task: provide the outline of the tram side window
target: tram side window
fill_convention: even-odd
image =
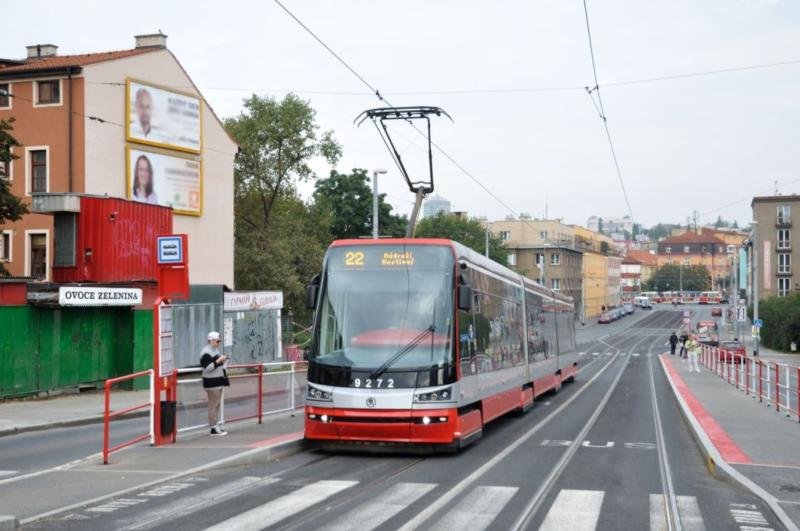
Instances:
[[[473,270],[468,270],[468,278],[476,298],[471,312],[459,312],[459,328],[462,374],[471,374],[503,369],[524,363],[522,344],[522,311],[518,288],[503,281]]]
[[[543,300],[543,318],[542,322],[543,334],[546,343],[545,358],[551,358],[556,356],[558,351],[557,334],[557,325],[554,301],[551,297]]]
[[[558,343],[559,355],[573,353],[576,349],[574,330],[574,320],[573,313],[567,309],[563,309],[558,314],[557,318],[558,322]]]
[[[544,326],[545,318],[543,311],[542,297],[539,295],[526,290],[525,295],[527,329],[528,359],[529,363],[545,359],[547,350],[547,342],[544,336]]]

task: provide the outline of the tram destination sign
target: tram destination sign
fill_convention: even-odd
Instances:
[[[65,306],[133,306],[142,304],[142,290],[138,288],[83,287],[67,287],[63,286],[59,288],[59,305]]]

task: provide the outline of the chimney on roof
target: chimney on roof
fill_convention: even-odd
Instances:
[[[34,45],[26,46],[27,54],[27,58],[31,59],[48,57],[57,56],[57,45],[48,44],[38,44]]]
[[[159,29],[159,32],[153,34],[135,35],[135,47],[136,49],[152,47],[167,48],[167,35],[164,35]]]

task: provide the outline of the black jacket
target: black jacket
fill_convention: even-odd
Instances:
[[[669,343],[674,346],[675,345],[678,343],[678,338],[676,334],[674,333],[670,336],[669,341]]]

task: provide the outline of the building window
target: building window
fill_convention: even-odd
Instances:
[[[672,248],[670,247],[666,247],[665,250],[665,254],[671,254],[672,250]]]
[[[0,261],[7,262],[12,262],[12,234],[11,230],[5,230],[0,233]]]
[[[561,261],[560,259],[561,257],[559,253],[552,253],[551,256],[551,265],[555,266],[560,265]]]
[[[777,224],[790,224],[790,205],[779,205],[777,208]]]
[[[7,180],[11,180],[11,171],[12,165],[11,161],[0,161],[0,178]]]
[[[718,253],[724,253],[724,248],[723,246],[719,246],[718,249]]]
[[[47,192],[48,170],[48,154],[46,149],[32,149],[28,152],[29,162],[29,172],[30,176],[29,183],[29,189],[31,193]]]
[[[790,249],[790,229],[779,229],[777,232],[777,249]]]
[[[0,108],[6,109],[11,108],[11,83],[0,83]]]
[[[551,288],[554,290],[560,290],[561,288],[561,279],[551,279]]]
[[[499,237],[501,241],[508,241],[509,239],[509,231],[500,231],[499,233]]]
[[[40,81],[36,82],[36,101],[37,105],[56,105],[61,103],[61,97],[60,92],[61,80],[47,80],[45,81]]]
[[[535,262],[537,266],[543,266],[544,262],[544,254],[542,253],[536,253],[535,256]]]
[[[787,253],[778,253],[778,274],[786,274],[791,273],[791,254]]]
[[[683,251],[684,249],[684,253],[689,253],[690,251],[690,246],[686,245],[688,246],[684,246]]]
[[[778,296],[782,296],[781,297],[789,295],[791,290],[791,278],[783,277],[778,279]]]
[[[727,252],[728,254],[732,254],[736,252],[736,246],[734,245],[728,245],[727,248]]]
[[[26,247],[25,274],[37,280],[48,280],[48,257],[49,235],[48,231],[26,231]]]
[[[509,253],[507,257],[507,261],[508,265],[512,266],[516,266],[517,264],[517,257],[516,253]]]
[[[689,258],[684,258],[683,261],[683,265],[688,266],[690,265],[690,262]]]
[[[539,236],[541,240],[547,240],[548,238],[548,232],[546,231],[540,231]]]
[[[666,261],[667,265],[671,265],[673,264],[673,260],[670,258]]]

